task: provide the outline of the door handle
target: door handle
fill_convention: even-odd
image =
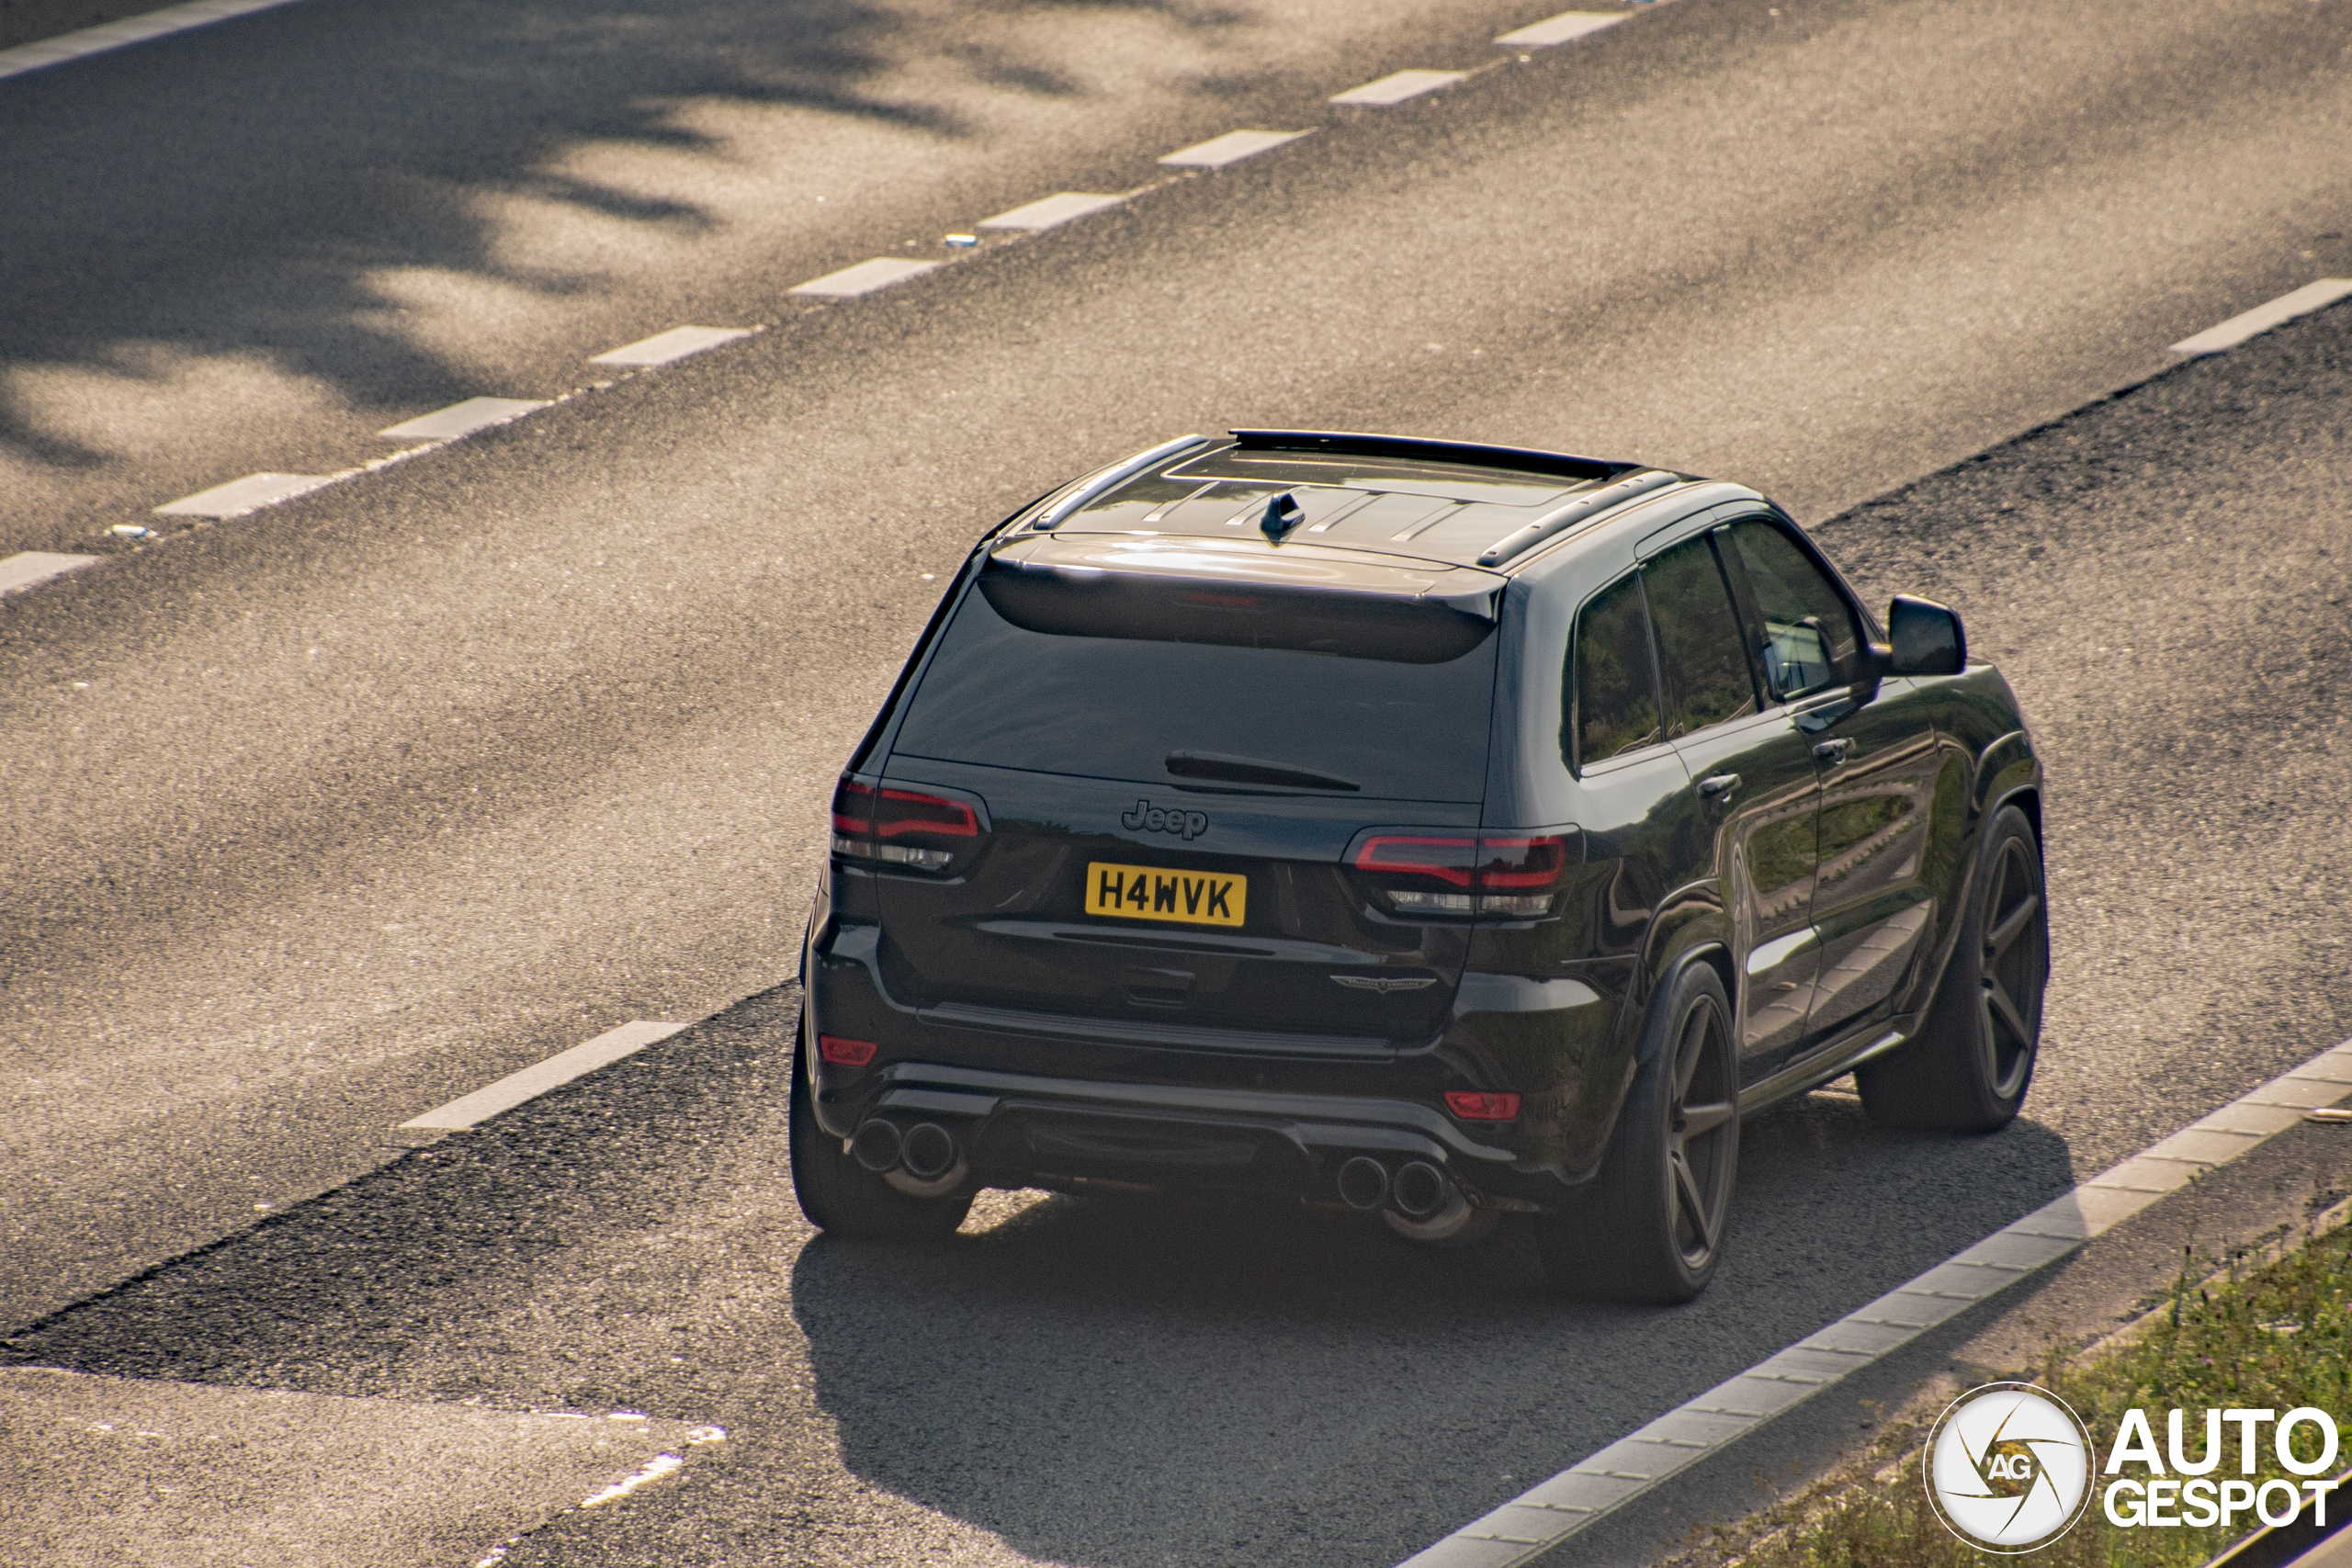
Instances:
[[[1816,761],[1832,765],[1843,763],[1847,760],[1853,743],[1850,738],[1839,738],[1820,741],[1814,746],[1813,754]]]
[[[1727,796],[1737,788],[1741,781],[1740,775],[1735,773],[1713,775],[1701,779],[1696,787],[1702,800]]]

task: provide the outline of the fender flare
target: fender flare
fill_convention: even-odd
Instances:
[[[1629,997],[1627,1011],[1634,1017],[1633,1038],[1625,1055],[1625,1067],[1621,1080],[1611,1087],[1612,1100],[1608,1118],[1608,1136],[1601,1145],[1604,1149],[1612,1144],[1622,1119],[1625,1100],[1636,1077],[1647,1063],[1646,1037],[1649,1033],[1652,1010],[1660,996],[1669,993],[1690,964],[1703,964],[1716,970],[1719,985],[1723,982],[1722,970],[1732,967],[1733,959],[1729,944],[1710,936],[1670,956],[1648,988],[1648,995],[1636,1006]],[[1736,1006],[1730,986],[1724,986],[1726,1000],[1736,1014]],[[1726,1022],[1736,1030],[1736,1015]]]
[[[1979,814],[1966,876],[1961,894],[1963,903],[1973,898],[1982,874],[1986,840],[1985,829],[2004,807],[2031,796],[2036,807],[2023,809],[2034,835],[2037,855],[2041,854],[2043,840],[2038,806],[2041,780],[2038,767],[2030,780],[2013,784],[1987,802]],[[1951,932],[1919,993],[1916,1009],[1905,1009],[1905,1016],[1923,1014],[1939,991],[1958,947],[1959,934],[1964,922],[1955,918],[1951,923]]]
[[[1726,1005],[1736,1012],[1736,982],[1724,975],[1736,967],[1730,945],[1719,938],[1705,936],[1669,958],[1657,977],[1642,1008],[1633,1054],[1638,1069],[1644,1051],[1644,1038],[1648,1033],[1651,1011],[1659,997],[1670,992],[1691,964],[1703,964],[1714,970],[1725,995]],[[1736,1017],[1726,1021],[1736,1028]]]

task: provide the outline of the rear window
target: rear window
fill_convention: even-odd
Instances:
[[[1485,620],[1440,608],[1341,594],[1283,594],[1186,581],[1073,581],[1046,574],[988,572],[957,609],[913,697],[894,750],[902,754],[945,761],[1213,789],[1291,788],[1395,799],[1473,802],[1483,795],[1498,637]]]

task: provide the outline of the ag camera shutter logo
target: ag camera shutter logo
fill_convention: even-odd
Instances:
[[[2089,1432],[2069,1406],[2050,1392],[2028,1383],[1998,1382],[1968,1391],[1946,1408],[1931,1430],[1923,1457],[1927,1494],[1936,1516],[1953,1534],[1971,1546],[1996,1554],[2021,1554],[2045,1548],[2068,1532],[2082,1517],[2090,1500],[2093,1461]]]

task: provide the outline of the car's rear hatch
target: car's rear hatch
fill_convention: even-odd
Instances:
[[[1374,1055],[1429,1044],[1442,1030],[1463,967],[1464,919],[1402,918],[1350,863],[1378,829],[1432,842],[1475,837],[1486,774],[1501,579],[1482,571],[1307,545],[1091,535],[1030,537],[996,548],[966,592],[910,695],[882,773],[884,787],[969,807],[972,830],[944,867],[895,869],[882,879],[885,975],[893,996],[940,1024],[1106,1043],[1255,1054]],[[956,822],[958,807],[893,807]]]

